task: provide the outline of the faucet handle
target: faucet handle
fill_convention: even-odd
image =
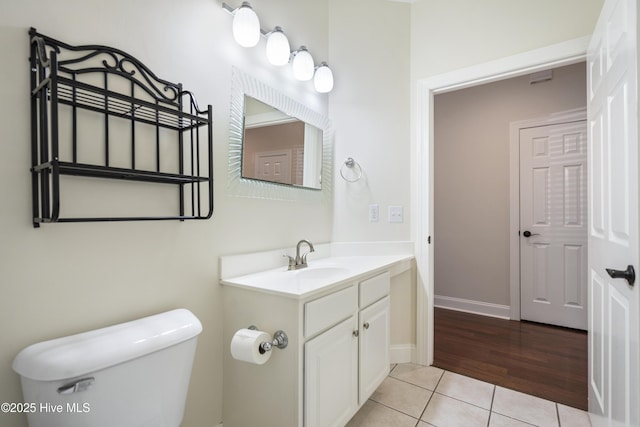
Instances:
[[[288,259],[288,267],[290,270],[294,268],[296,263],[296,259],[291,256],[287,254],[282,254],[283,257],[287,257]]]

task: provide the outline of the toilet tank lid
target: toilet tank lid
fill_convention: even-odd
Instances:
[[[21,376],[40,381],[54,381],[77,377],[122,363],[171,346],[195,337],[202,331],[202,325],[196,316],[187,309],[177,309],[170,311],[99,329],[34,344],[22,350],[13,360],[13,369]]]

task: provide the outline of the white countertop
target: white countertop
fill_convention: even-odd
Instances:
[[[409,269],[414,255],[408,254],[397,254],[391,255],[335,256],[309,260],[308,267],[297,270],[289,271],[286,266],[255,273],[228,278],[221,279],[220,283],[224,285],[245,288],[260,292],[280,295],[286,297],[298,299],[306,298],[352,281],[386,270],[392,270],[392,276],[400,273]]]

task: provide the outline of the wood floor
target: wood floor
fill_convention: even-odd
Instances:
[[[577,408],[587,410],[587,332],[579,331],[523,321],[510,321],[444,309],[436,308],[434,325],[435,333],[434,366],[491,383]]]

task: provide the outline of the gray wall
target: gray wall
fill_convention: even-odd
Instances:
[[[528,76],[520,77],[443,94],[435,96],[435,272],[435,295],[509,306],[509,122],[542,117],[557,112],[586,106],[586,83],[584,62],[553,70],[553,80],[531,85]]]

